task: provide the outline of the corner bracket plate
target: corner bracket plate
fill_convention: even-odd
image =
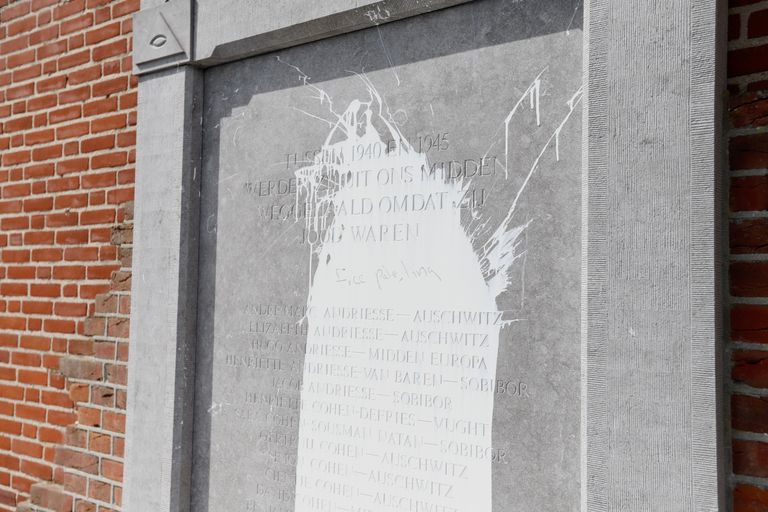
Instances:
[[[133,73],[139,75],[191,62],[192,5],[190,0],[171,0],[153,8],[141,10],[133,15],[134,34]]]

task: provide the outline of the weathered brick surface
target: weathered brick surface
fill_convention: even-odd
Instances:
[[[759,440],[768,432],[768,0],[730,0],[729,26],[728,86],[730,92],[728,136],[729,180],[729,307],[730,379],[730,402],[732,437],[732,462],[731,491],[733,512],[768,512],[768,443]]]
[[[131,245],[135,141],[136,78],[131,76],[131,14],[139,9],[139,0],[0,0],[0,511],[120,511],[124,437]]]

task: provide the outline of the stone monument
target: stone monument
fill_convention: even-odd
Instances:
[[[626,109],[651,115],[650,96],[604,88],[622,45],[604,40],[628,12],[578,0],[523,0],[332,2],[203,1],[166,3],[149,2],[136,19],[136,70],[141,73],[137,216],[137,271],[130,375],[127,510],[214,512],[527,512],[535,510],[652,510],[679,493],[674,510],[718,510],[716,433],[715,373],[714,267],[706,218],[689,229],[691,244],[666,246],[654,229],[633,234],[601,224],[617,212],[641,226],[649,198],[666,208],[667,192],[621,166],[652,157],[632,141],[614,150],[609,113]],[[660,221],[670,230],[713,197],[676,189],[668,201],[689,197],[690,212]],[[714,156],[706,150],[678,165],[702,171],[692,179],[713,180]],[[685,275],[664,261],[701,256],[701,274]],[[655,286],[666,286],[665,298],[687,289],[700,304],[671,299],[654,309]],[[689,340],[673,349],[683,366],[668,368],[660,339]],[[714,71],[703,64],[679,79],[705,84]],[[662,150],[683,133],[676,129],[659,134]],[[682,109],[695,87],[669,96]],[[689,332],[676,313],[700,315]],[[676,412],[685,416],[672,432],[664,427]],[[687,140],[713,140],[713,126]],[[715,35],[706,31],[704,47],[715,53]],[[656,253],[664,258],[656,270],[645,265]],[[633,196],[622,179],[641,180]],[[694,113],[679,122],[696,124]],[[639,485],[649,474],[654,486]]]

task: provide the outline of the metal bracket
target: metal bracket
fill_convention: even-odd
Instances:
[[[192,57],[191,52],[192,12],[191,0],[171,0],[153,8],[141,10],[133,15],[134,33],[134,57],[133,73],[139,75],[148,73],[190,62]]]

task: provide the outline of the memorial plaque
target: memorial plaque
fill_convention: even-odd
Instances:
[[[481,0],[210,69],[205,76],[203,167],[193,501],[194,512],[487,512],[574,511],[579,509],[581,136],[582,14],[579,0]]]

